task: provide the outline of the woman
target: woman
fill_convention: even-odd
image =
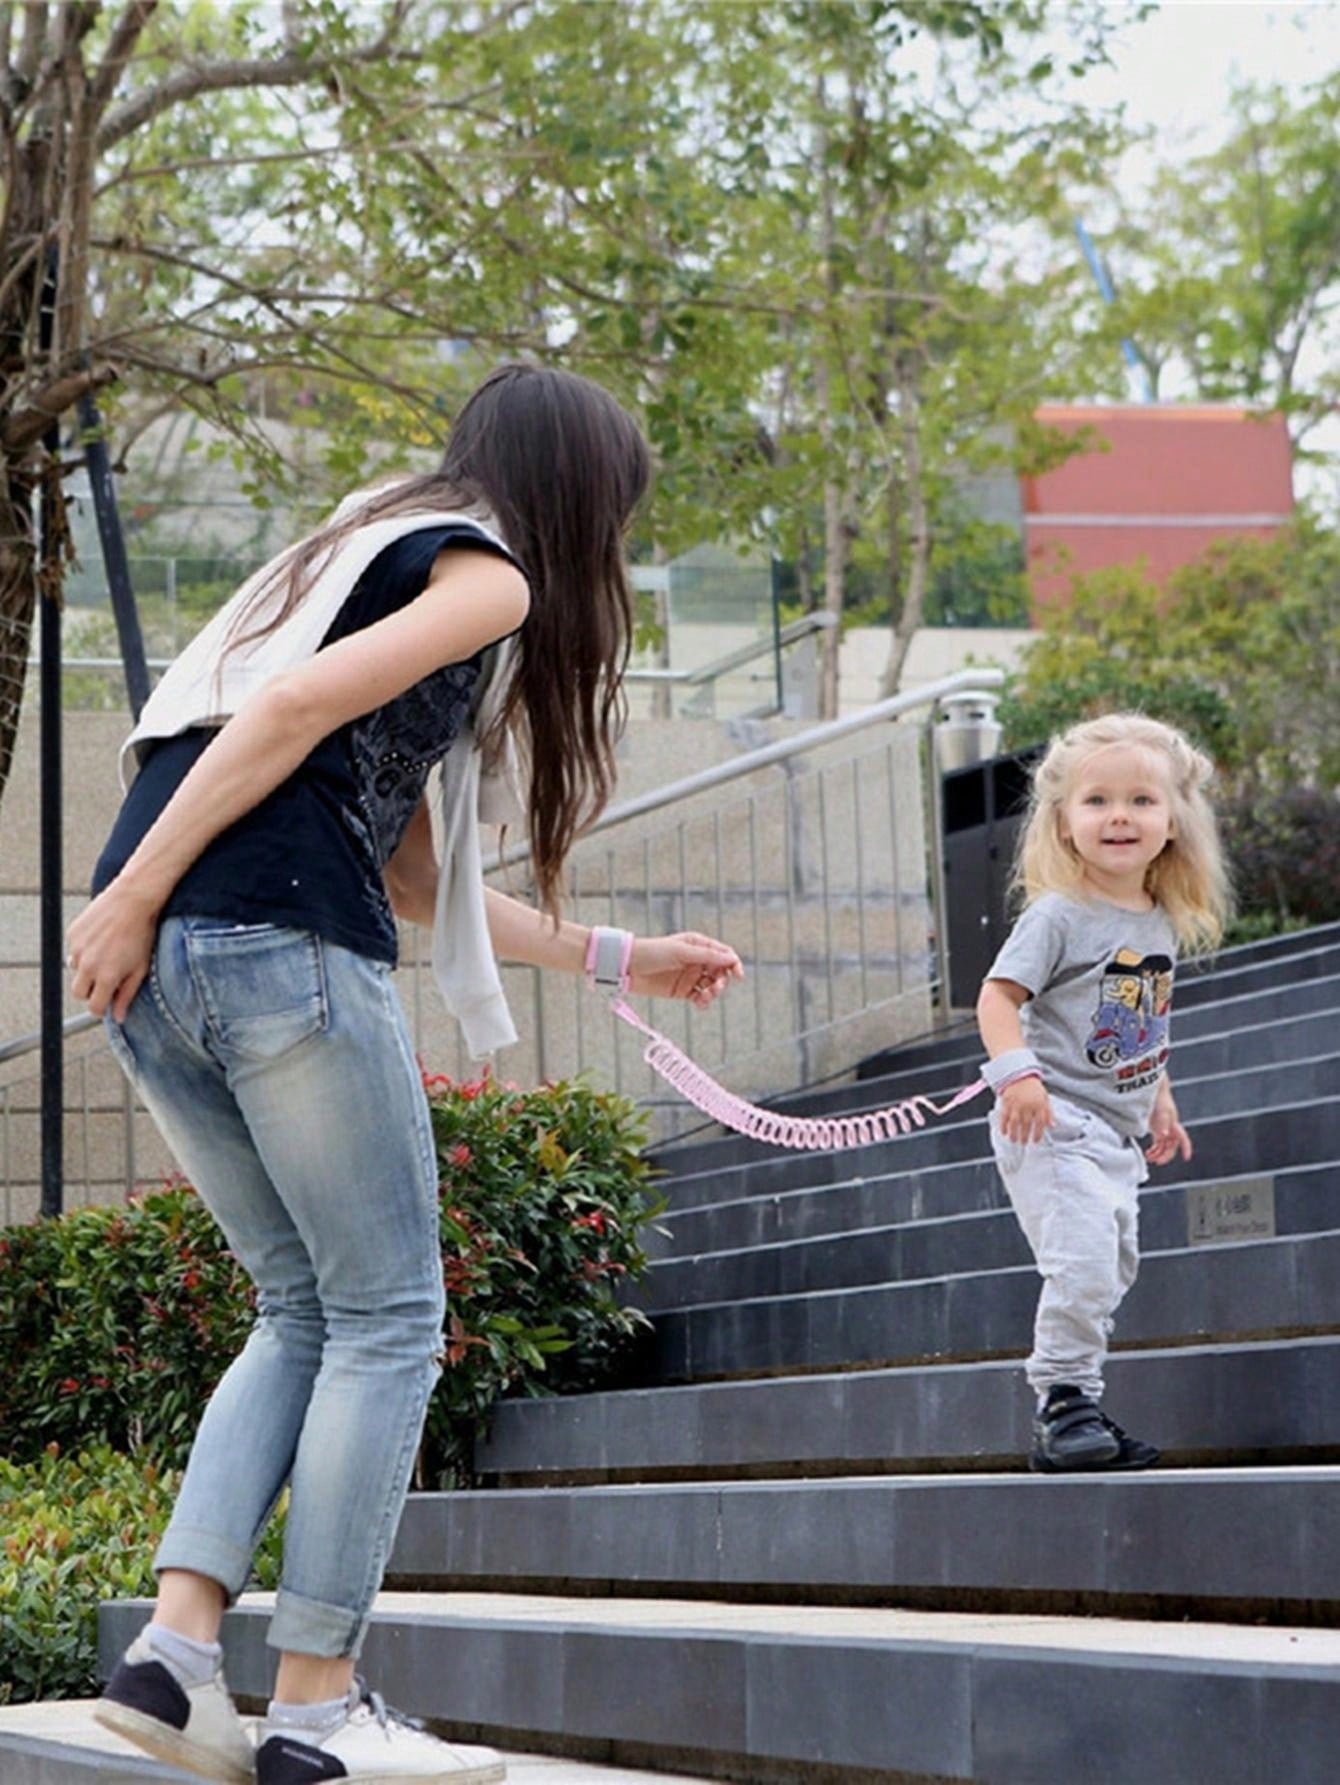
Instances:
[[[441,1368],[443,1308],[434,1153],[425,1097],[390,973],[396,956],[393,913],[433,925],[434,971],[475,1055],[514,1039],[494,956],[573,970],[610,958],[611,937],[556,918],[564,856],[610,792],[632,613],[621,539],[648,480],[648,451],[630,419],[601,388],[559,371],[511,364],[490,375],[460,411],[440,470],[349,498],[328,524],[253,577],[167,671],[130,739],[141,765],[95,872],[93,900],[68,931],[74,993],[106,1019],[113,1050],[258,1289],[258,1323],[207,1407],[156,1566],[156,1611],[109,1681],[99,1717],[148,1752],[211,1778],[281,1785],[322,1778],[478,1782],[504,1777],[497,1755],[436,1742],[361,1689],[353,1670],[403,1502],[430,1394]],[[217,1636],[222,1613],[245,1584],[255,1543],[283,1486],[290,1489],[283,1572],[268,1640],[280,1653],[274,1697],[254,1751],[227,1694]],[[633,991],[710,1003],[743,968],[732,949],[703,936],[635,940],[622,962]],[[500,815],[518,738],[530,773],[524,807],[540,910],[482,887],[477,818]],[[424,787],[440,763],[442,865],[435,858]]]

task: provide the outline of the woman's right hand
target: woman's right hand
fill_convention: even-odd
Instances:
[[[997,1101],[1000,1131],[1004,1138],[1016,1144],[1027,1145],[1039,1142],[1055,1121],[1044,1082],[1039,1076],[1030,1076],[1013,1081],[1000,1092]]]
[[[121,1024],[150,969],[161,905],[118,878],[93,900],[69,926],[66,939],[66,964],[72,971],[72,995],[87,1004],[92,1014],[101,1018],[110,1009],[115,1021]]]

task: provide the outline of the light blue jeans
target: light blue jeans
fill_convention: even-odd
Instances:
[[[160,927],[152,970],[120,1028],[108,1021],[109,1040],[165,1139],[258,1288],[258,1322],[206,1408],[155,1569],[189,1569],[219,1581],[232,1600],[246,1584],[256,1543],[285,1483],[291,1487],[280,1589],[268,1639],[272,1647],[324,1657],[357,1655],[406,1494],[430,1395],[442,1367],[444,1299],[437,1219],[437,1173],[428,1107],[390,969],[305,931],[201,918],[167,918]]]

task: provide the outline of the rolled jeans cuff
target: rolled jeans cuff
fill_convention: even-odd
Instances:
[[[281,1586],[276,1594],[274,1610],[266,1638],[267,1646],[279,1650],[330,1659],[357,1657],[361,1651],[368,1623],[367,1617],[353,1610],[306,1597]]]
[[[168,1570],[188,1571],[210,1578],[224,1589],[229,1606],[234,1603],[246,1584],[252,1565],[252,1554],[216,1533],[170,1524],[154,1557],[153,1568],[157,1576]]]
[[[1030,1075],[1043,1076],[1041,1064],[1033,1050],[1027,1046],[1008,1050],[983,1064],[981,1076],[993,1092],[998,1094],[1011,1083]]]

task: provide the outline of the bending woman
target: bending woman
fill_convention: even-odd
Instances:
[[[397,1716],[354,1680],[354,1667],[400,1514],[429,1399],[441,1369],[444,1308],[434,1151],[425,1094],[391,976],[397,953],[393,913],[432,924],[434,972],[475,1056],[514,1039],[494,956],[581,971],[591,933],[556,917],[563,862],[576,833],[607,801],[632,620],[621,538],[648,481],[648,451],[632,422],[605,391],[568,373],[512,364],[490,375],[460,411],[440,470],[348,498],[329,523],[254,576],[166,672],[130,739],[140,767],[95,872],[94,897],[67,934],[74,993],[106,1020],[112,1046],[164,1137],[257,1286],[258,1322],[206,1408],[156,1565],[157,1608],[107,1684],[100,1719],[150,1753],[210,1778],[280,1785],[336,1778],[477,1784],[504,1776],[496,1754],[442,1744]],[[291,1489],[281,1582],[267,1640],[280,1654],[274,1697],[254,1750],[226,1691],[218,1635],[222,1615],[248,1579],[255,1544],[284,1485]],[[691,933],[634,942],[628,966],[634,991],[710,1003],[743,969],[725,944]],[[517,739],[530,774],[523,804],[540,909],[483,888],[477,820],[504,817]],[[439,763],[443,860],[437,867],[424,791]]]

